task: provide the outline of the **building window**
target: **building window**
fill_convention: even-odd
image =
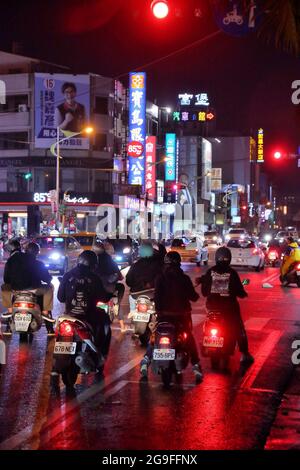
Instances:
[[[7,103],[3,104],[0,103],[0,113],[2,112],[6,112],[13,113],[28,110],[28,95],[9,95],[7,96],[6,97],[6,102]]]
[[[108,113],[108,98],[104,97],[96,96],[95,101],[95,113],[100,114],[107,115]]]
[[[98,133],[95,137],[94,150],[102,151],[106,151],[107,143],[107,138],[106,134],[102,134]]]
[[[0,150],[7,150],[26,149],[29,147],[28,138],[28,133],[26,132],[11,132],[9,133],[0,133]]]

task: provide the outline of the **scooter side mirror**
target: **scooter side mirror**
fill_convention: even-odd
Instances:
[[[242,282],[243,285],[249,285],[250,284],[250,280],[248,279],[244,279]]]

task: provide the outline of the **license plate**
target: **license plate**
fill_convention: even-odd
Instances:
[[[54,354],[65,354],[74,355],[76,351],[76,342],[56,342],[54,348]]]
[[[205,336],[203,340],[203,346],[208,347],[213,347],[222,348],[224,344],[224,338],[222,337],[217,338]]]
[[[15,330],[18,332],[27,332],[28,330],[28,328],[31,322],[32,316],[31,314],[27,313],[21,314],[23,313],[16,313],[14,316]]]
[[[150,314],[146,313],[134,313],[133,317],[133,321],[142,322],[148,323],[150,318]]]
[[[175,349],[154,349],[153,354],[153,359],[156,360],[174,360],[175,358]]]

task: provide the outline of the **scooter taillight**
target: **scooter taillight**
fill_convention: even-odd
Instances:
[[[59,326],[59,332],[60,336],[66,336],[68,337],[73,336],[74,332],[74,328],[72,324],[66,321],[63,321]]]
[[[300,263],[296,265],[296,270],[299,271],[300,269]]]
[[[271,251],[270,253],[269,251],[268,257],[270,260],[274,260],[277,259],[278,256],[276,251]]]
[[[188,334],[185,332],[181,333],[178,336],[177,341],[179,342],[183,342],[187,340]]]
[[[218,329],[214,328],[213,327],[210,331],[211,336],[212,336],[214,337],[218,335]]]
[[[168,337],[161,337],[159,341],[159,344],[162,345],[170,345],[170,338]]]
[[[78,335],[81,340],[89,339],[91,335],[90,334],[88,330],[84,328],[77,328],[76,331]]]
[[[14,302],[14,307],[17,308],[34,308],[35,304],[34,303],[24,302]]]
[[[138,303],[137,306],[137,311],[142,313],[146,313],[148,310],[148,305],[146,304]]]

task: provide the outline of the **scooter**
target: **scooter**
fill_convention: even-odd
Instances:
[[[20,340],[27,340],[31,341],[33,338],[33,334],[40,329],[44,321],[48,330],[47,324],[53,324],[55,320],[47,316],[42,314],[41,308],[38,302],[37,289],[31,289],[33,290],[15,291],[12,292],[13,299],[12,310],[11,314],[7,312],[2,315],[8,322],[8,327],[12,333],[18,333],[20,336]]]
[[[267,262],[273,267],[275,267],[280,260],[280,256],[277,250],[273,249],[270,249],[267,253],[266,258]]]
[[[94,340],[94,334],[92,328],[87,321],[65,314],[57,318],[56,331],[55,330],[56,339],[54,347],[53,360],[53,366],[51,376],[51,381],[53,386],[58,386],[59,378],[60,375],[67,389],[72,389],[77,380],[78,374],[87,374],[93,372],[101,372],[104,365],[105,359],[96,346]],[[109,308],[108,304],[103,302],[98,302],[97,306],[102,314],[108,314]],[[108,326],[105,332],[107,339],[110,333],[110,327]]]
[[[280,281],[284,287],[286,287],[290,284],[297,284],[298,287],[300,287],[300,262],[298,261],[299,262],[294,262],[289,268],[288,272],[284,275],[280,274]]]
[[[140,341],[141,345],[146,346],[150,337],[151,331],[148,324],[155,322],[155,307],[154,303],[152,299],[154,294],[154,289],[149,289],[137,292],[131,295],[135,298],[135,309],[129,316],[132,320],[134,332],[134,335],[138,336]]]
[[[159,322],[154,333],[154,342],[152,362],[152,369],[155,374],[159,374],[165,387],[169,387],[172,380],[172,376],[175,375],[175,379],[177,382],[181,382],[182,376],[182,372],[187,366],[189,362],[189,352],[186,345],[188,337],[188,333],[184,331],[183,327],[167,322]]]
[[[236,334],[232,329],[225,315],[219,310],[211,310],[213,311],[208,311],[206,319],[203,325],[203,338],[201,348],[201,352],[204,357],[209,357],[211,361],[211,365],[212,369],[219,369],[221,365],[225,369],[229,367],[230,358],[234,353],[237,341]],[[248,285],[250,281],[246,279],[242,281],[243,285]]]

